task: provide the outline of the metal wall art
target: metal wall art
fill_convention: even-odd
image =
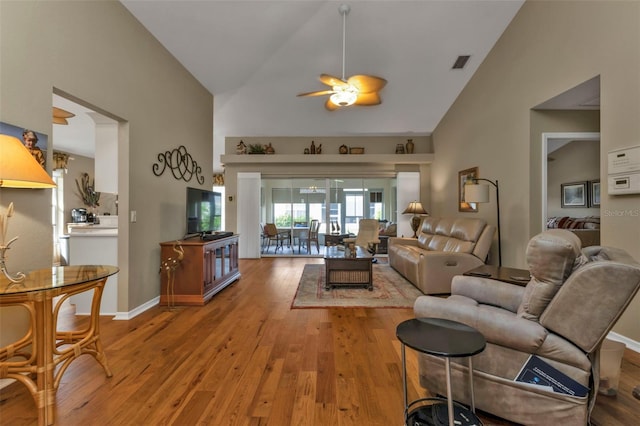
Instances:
[[[176,149],[157,154],[159,163],[152,164],[153,173],[157,176],[161,176],[167,167],[170,169],[174,177],[178,180],[182,179],[189,182],[195,174],[198,183],[203,184],[204,182],[204,176],[200,175],[201,171],[201,168],[188,152],[184,146],[181,146]]]

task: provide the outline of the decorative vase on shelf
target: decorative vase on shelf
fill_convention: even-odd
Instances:
[[[275,149],[273,148],[271,143],[270,143],[266,146],[265,151],[265,153],[269,155],[271,155],[275,154]]]
[[[414,142],[411,140],[413,139],[408,139],[406,145],[406,153],[408,154],[412,154],[414,151]]]

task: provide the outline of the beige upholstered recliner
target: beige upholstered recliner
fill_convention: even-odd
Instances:
[[[616,248],[595,246],[580,249],[580,239],[569,231],[556,229],[544,232],[532,238],[528,244],[526,256],[532,278],[526,287],[488,279],[468,276],[457,276],[453,279],[451,296],[446,299],[423,295],[415,301],[414,310],[416,317],[434,317],[459,321],[475,328],[483,334],[487,341],[486,350],[473,357],[475,407],[512,421],[528,425],[586,425],[597,394],[599,379],[599,356],[601,344],[640,287],[640,265],[624,251]],[[588,396],[581,397],[558,393],[514,380],[531,355],[535,356],[589,389]],[[420,354],[419,359],[420,383],[434,393],[445,393],[444,365],[442,359]],[[452,378],[454,399],[469,403],[468,369],[464,360],[452,362]]]
[[[355,243],[355,245],[361,247],[371,253],[375,253],[377,245],[380,243],[379,236],[379,223],[377,219],[361,219],[359,222],[358,235],[354,238],[346,238],[343,240],[344,244]]]
[[[451,281],[453,277],[484,264],[495,233],[495,227],[488,225],[483,219],[467,218],[446,218],[424,217],[417,238],[390,238],[388,249],[389,264],[396,270],[425,294],[442,294],[451,292]]]

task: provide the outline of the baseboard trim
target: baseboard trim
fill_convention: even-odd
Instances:
[[[126,312],[118,312],[112,320],[129,320],[151,308],[159,304],[160,296],[154,298],[130,311]]]
[[[630,339],[617,333],[611,331],[607,336],[608,339],[613,340],[624,343],[627,348],[637,353],[640,353],[640,342]]]

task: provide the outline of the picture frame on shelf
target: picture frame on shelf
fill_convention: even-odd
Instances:
[[[465,185],[467,181],[471,181],[478,178],[478,167],[474,167],[467,169],[458,172],[458,194],[459,212],[477,212],[478,210],[477,203],[471,203],[465,202],[464,193],[465,189]]]
[[[570,207],[568,208],[575,207],[579,208],[582,207],[587,207],[588,201],[588,194],[587,189],[588,183],[587,181],[575,182],[561,184],[561,208]]]
[[[601,184],[599,179],[595,180],[589,181],[589,207],[600,207],[600,196]]]

